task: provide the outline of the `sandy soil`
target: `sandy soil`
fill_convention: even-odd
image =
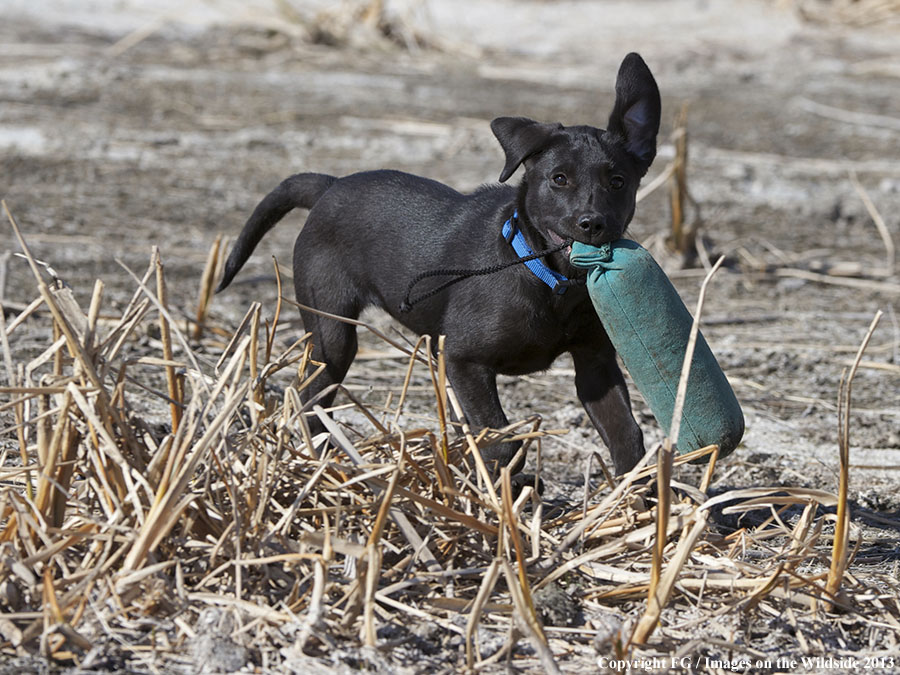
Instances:
[[[387,4],[394,24],[391,40],[354,24],[326,3],[214,3],[189,12],[162,1],[148,7],[126,2],[98,15],[95,5],[60,1],[9,3],[0,26],[0,189],[37,255],[50,263],[86,304],[95,278],[105,279],[108,297],[125,302],[134,285],[120,265],[143,270],[152,245],[161,247],[176,304],[193,306],[206,253],[217,233],[235,236],[256,202],[285,176],[302,169],[341,174],[386,166],[429,176],[465,190],[497,179],[503,157],[487,126],[493,116],[514,115],[603,126],[611,105],[615,68],[626,51],[640,51],[658,79],[664,102],[664,140],[686,104],[690,137],[689,187],[701,210],[703,239],[711,257],[724,253],[728,261],[711,286],[704,314],[706,335],[744,406],[748,432],[741,447],[722,464],[713,488],[784,484],[834,490],[837,484],[836,400],[839,381],[877,309],[885,312],[853,388],[851,496],[874,563],[897,571],[900,503],[896,488],[900,457],[900,276],[886,269],[886,248],[849,176],[853,171],[882,215],[894,240],[900,240],[900,59],[896,29],[805,23],[785,3],[688,1],[596,2],[483,2],[461,11],[450,0]],[[548,500],[578,498],[589,451],[601,445],[574,396],[571,365],[562,359],[548,373],[503,381],[502,396],[511,418],[540,412],[547,427],[572,430],[543,448],[556,483],[548,486]],[[213,312],[228,321],[239,321],[251,299],[273,306],[272,254],[286,264],[303,215],[298,213],[270,234],[231,290],[216,299]],[[347,382],[373,402],[401,383],[402,359],[371,358],[358,361]],[[629,235],[646,243],[666,230],[669,210],[664,189],[642,202]],[[24,262],[9,258],[3,305],[15,309],[35,296]],[[676,269],[672,276],[689,307],[694,306],[703,272]],[[649,440],[661,436],[639,397],[636,403]],[[675,152],[666,139],[649,178],[661,172]],[[857,265],[858,275],[818,277],[845,264]],[[383,354],[383,344],[367,336],[362,356]],[[25,341],[13,345],[23,356],[40,347]],[[1,251],[12,248],[12,236],[4,229]]]

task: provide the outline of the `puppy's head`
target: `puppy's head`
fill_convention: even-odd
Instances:
[[[504,151],[507,159],[499,181],[505,182],[522,163],[525,167],[523,208],[526,219],[545,235],[549,243],[559,243],[569,238],[593,245],[615,240],[622,236],[634,213],[636,190],[655,157],[661,107],[659,91],[651,72],[639,55],[632,53],[623,60],[617,77],[615,102],[606,130],[591,127],[541,123],[525,118],[500,117],[490,124]]]

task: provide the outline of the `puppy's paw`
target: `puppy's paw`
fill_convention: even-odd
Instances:
[[[533,474],[523,473],[515,473],[510,478],[514,501],[519,497],[523,489],[527,486],[534,488],[541,497],[544,492],[544,485],[543,480]]]

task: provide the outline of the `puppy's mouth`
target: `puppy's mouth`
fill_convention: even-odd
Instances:
[[[571,244],[572,239],[565,239],[552,230],[548,229],[547,232],[548,238],[550,242],[553,246],[559,246],[569,241],[568,245],[563,249],[562,249],[567,257],[571,254],[572,247]]]

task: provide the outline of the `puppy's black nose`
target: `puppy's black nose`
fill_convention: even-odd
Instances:
[[[577,221],[577,226],[587,234],[592,236],[596,236],[602,233],[605,225],[603,220],[600,216],[594,215],[582,215]]]

